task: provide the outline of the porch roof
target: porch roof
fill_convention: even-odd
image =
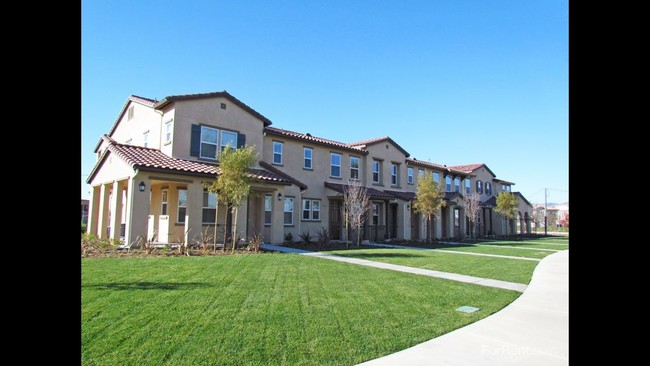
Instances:
[[[399,199],[405,201],[411,201],[415,199],[417,195],[413,192],[394,191],[392,190],[384,190],[384,192],[390,194]]]
[[[214,177],[218,173],[219,169],[216,165],[202,162],[174,158],[167,155],[156,149],[130,145],[121,144],[104,134],[104,139],[110,144],[89,175],[87,182],[90,183],[100,168],[109,153],[114,154],[133,168],[144,171],[151,171],[176,173],[176,172],[188,175]],[[293,183],[281,176],[262,169],[249,169],[250,173],[249,177],[255,180],[269,183],[289,185]]]
[[[496,196],[492,196],[492,197],[482,202],[481,202],[479,206],[484,207],[496,207]]]
[[[373,188],[362,187],[368,194],[370,199],[392,199],[397,198],[393,195]],[[324,182],[325,187],[332,189],[340,193],[344,193],[345,188],[349,185],[326,182]]]

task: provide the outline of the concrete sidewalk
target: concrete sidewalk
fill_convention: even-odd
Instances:
[[[541,260],[537,258],[520,257],[504,255],[490,254],[486,253],[466,252],[450,250],[441,249],[437,248],[426,248],[410,246],[405,246],[385,244],[373,243],[369,243],[365,245],[387,248],[404,249],[419,250],[432,251],[446,253],[466,255],[482,256],[489,257],[510,259],[534,261],[538,262]]]
[[[543,259],[535,269],[532,279],[525,292],[512,303],[493,315],[454,331],[402,351],[360,364],[364,366],[407,365],[568,365],[568,249],[550,255]]]
[[[446,272],[425,269],[374,261],[356,258],[352,258],[328,254],[325,252],[314,252],[281,246],[266,244],[262,244],[260,248],[266,250],[271,250],[286,253],[291,253],[317,257],[327,259],[359,265],[408,273],[446,279],[461,282],[474,284],[484,286],[524,292],[528,286],[524,284],[504,281]]]

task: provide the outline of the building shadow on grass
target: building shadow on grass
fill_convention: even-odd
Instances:
[[[108,283],[100,283],[81,286],[84,287],[93,288],[103,290],[172,290],[189,289],[206,287],[211,286],[207,283],[193,282],[180,283],[162,282],[112,282]]]
[[[364,259],[365,258],[395,258],[399,257],[406,258],[412,258],[423,257],[427,256],[423,254],[399,253],[387,253],[356,253],[353,255],[347,255],[339,253],[337,255],[354,258]]]

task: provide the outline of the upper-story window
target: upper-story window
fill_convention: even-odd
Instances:
[[[392,163],[391,166],[391,185],[398,185],[398,165],[394,163]]]
[[[468,178],[466,178],[465,181],[465,193],[469,195],[470,193],[471,195],[471,180]]]
[[[219,130],[217,129],[205,126],[201,126],[200,151],[200,157],[208,159],[216,160],[217,150],[217,142]]]
[[[313,149],[308,147],[304,147],[304,163],[303,167],[306,169],[313,169],[312,166],[313,160],[312,162],[313,156]]]
[[[128,120],[131,120],[134,116],[134,106],[130,106],[128,110]]]
[[[433,172],[432,174],[435,185],[436,186],[438,186],[439,182],[439,173],[437,172]]]
[[[452,180],[451,176],[446,176],[445,178],[446,186],[446,190],[447,192],[451,192],[452,187]]]
[[[455,179],[454,177],[454,191],[456,192],[460,192],[460,178],[456,177]]]
[[[357,157],[351,156],[350,159],[350,179],[358,180],[359,178],[359,173],[360,159]]]
[[[484,193],[483,192],[482,182],[479,180],[477,180],[476,183],[476,192],[480,194]]]
[[[172,138],[172,126],[173,126],[171,121],[170,121],[165,124],[165,142],[170,142]]]
[[[492,194],[491,184],[490,182],[486,182],[485,185],[485,192],[487,196],[488,194],[488,196]]]
[[[508,193],[511,189],[511,186],[509,185],[502,185],[502,191],[508,191]]]
[[[419,177],[423,177],[425,173],[424,169],[419,169],[418,172]]]
[[[381,165],[380,161],[377,160],[373,160],[373,182],[376,183],[381,183]]]
[[[410,184],[414,184],[413,168],[412,167],[408,167],[407,170],[407,183]]]
[[[143,147],[148,147],[148,141],[149,131],[143,133]]]
[[[331,164],[330,171],[330,176],[332,177],[336,177],[340,178],[341,176],[341,154],[337,153],[330,153],[330,160]]]
[[[283,143],[278,141],[273,141],[273,164],[280,165],[282,164],[283,158]]]
[[[221,133],[221,150],[225,149],[225,147],[229,145],[233,149],[237,148],[237,133],[229,131],[222,130]]]

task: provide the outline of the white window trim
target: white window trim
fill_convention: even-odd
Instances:
[[[304,199],[302,200],[301,209],[301,220],[304,221],[310,221],[317,222],[321,221],[320,211],[320,206],[321,200],[317,199]],[[319,214],[319,218],[317,219],[314,218],[314,212],[318,212]],[[304,218],[304,215],[305,211],[309,211],[308,218]],[[315,208],[314,203],[317,202],[318,206],[318,210],[313,209]],[[309,207],[307,210],[305,207],[305,203],[306,203],[309,202]]]
[[[187,213],[187,189],[183,188],[182,189],[178,189],[178,199],[176,223],[179,224],[184,224],[185,222],[185,215],[183,215],[183,221],[180,221],[180,216],[181,218],[180,212],[180,208],[184,207],[185,209],[186,215]],[[186,202],[184,206],[181,206],[181,200],[180,202],[181,195],[181,191],[185,191]]]
[[[373,183],[376,183],[381,184],[381,162],[377,160],[373,160],[373,168],[372,166],[373,171],[372,173],[373,175],[372,180],[373,178]],[[377,173],[377,180],[375,180],[375,173]],[[377,171],[375,171],[375,164],[377,168]]]
[[[338,153],[330,153],[330,177],[339,178],[341,178],[342,174],[341,164],[342,158],[342,154]],[[339,175],[333,175],[332,172],[332,168],[334,167],[338,167],[339,169]],[[334,155],[338,155],[339,159],[339,161],[338,165],[334,164],[333,159]]]
[[[218,203],[216,203],[216,207],[212,208],[208,206],[208,207],[202,205],[202,209],[201,220],[203,225],[212,225],[215,223],[213,222],[205,222],[203,218],[203,210],[206,209],[214,209],[216,215],[216,210],[218,210]],[[204,190],[203,193],[203,194],[208,193],[206,194],[215,196],[215,203],[217,199],[217,198],[215,193],[213,193]]]
[[[272,224],[272,220],[273,202],[273,195],[271,194],[265,194],[264,203],[264,224],[265,226],[269,226]],[[266,212],[271,212],[270,222],[266,222]],[[267,198],[269,202],[270,200],[270,206],[271,204],[270,210],[267,210],[266,208],[266,204]]]
[[[284,223],[284,226],[293,226],[294,224],[294,208],[295,202],[294,197],[285,197],[284,200],[291,200],[292,202],[291,206],[290,207],[291,210],[289,211],[286,210],[287,206],[286,207],[286,203],[283,203],[283,211],[285,214],[289,212],[291,213],[291,223]],[[283,216],[283,223],[284,221],[284,214]]]
[[[275,165],[282,165],[283,163],[283,147],[284,143],[279,141],[273,141],[272,146],[272,150],[273,155],[272,158],[272,163]],[[280,162],[276,162],[275,159],[276,154],[279,154],[280,158]],[[276,145],[281,147],[279,153],[275,151],[275,149]]]
[[[357,180],[361,179],[360,178],[360,158],[355,156],[350,156],[350,179]],[[352,164],[353,159],[356,159],[357,163],[357,167],[355,169]],[[353,174],[351,173],[354,171],[356,171],[357,178],[353,178]]]
[[[414,171],[412,167],[408,167],[407,170],[407,183],[410,184],[414,184]]]
[[[398,175],[398,164],[394,163],[391,163],[391,185],[396,186],[400,185],[399,184]]]
[[[225,150],[226,145],[224,143],[223,133],[230,134],[234,134],[234,146],[231,146],[232,150],[237,148],[237,142],[238,136],[237,132],[226,130],[222,130],[220,131],[219,140],[219,145],[222,152],[224,148]]]
[[[313,170],[313,148],[308,147],[304,147],[303,150],[303,168],[306,169]],[[309,167],[305,166],[307,161],[309,161]],[[307,151],[309,151],[310,155],[311,156],[307,157]]]
[[[165,123],[165,142],[171,142],[173,134],[172,121],[169,121]]]
[[[219,136],[220,130],[216,128],[207,126],[200,125],[201,129],[200,139],[199,144],[200,142],[199,151],[199,157],[203,159],[216,160],[216,156],[214,157],[209,157],[203,156],[203,144],[206,144],[215,145],[215,151],[218,151],[219,143]],[[204,129],[209,129],[214,130],[216,131],[217,141],[213,143],[209,141],[204,141],[203,138],[203,133]]]
[[[168,202],[168,189],[162,189],[161,192],[161,215],[169,215],[169,214],[168,207],[169,209]],[[163,207],[165,208],[163,211]]]
[[[432,172],[432,177],[435,185],[438,186],[440,178],[440,176],[438,172]]]

